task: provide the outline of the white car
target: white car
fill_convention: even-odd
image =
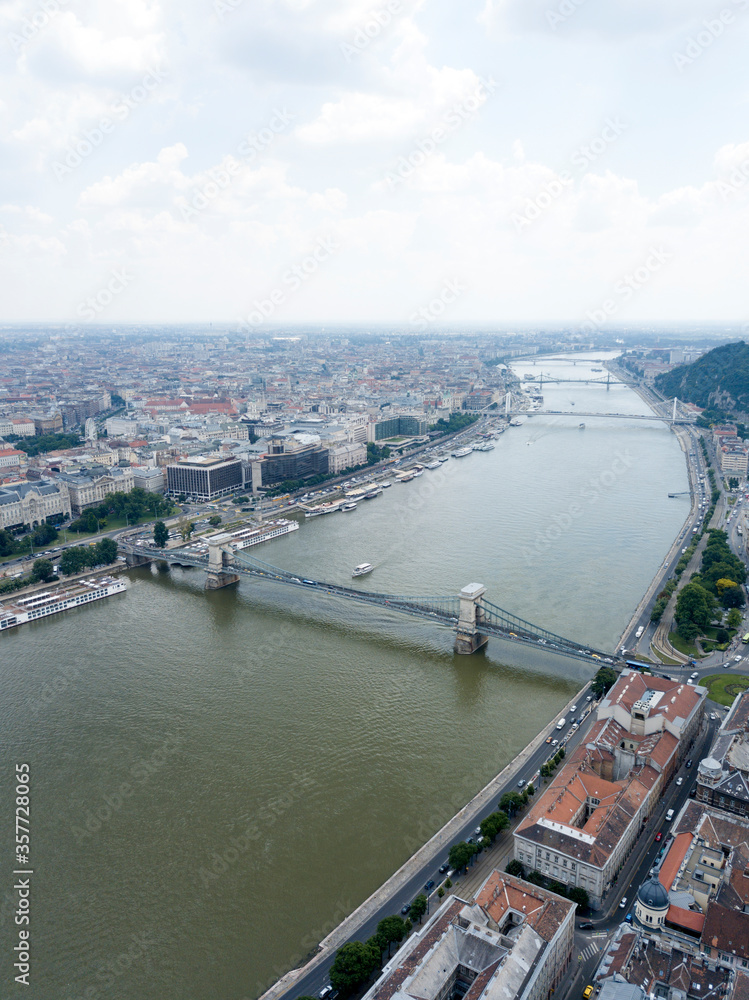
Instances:
[[[619,907],[620,908],[624,909],[626,906],[627,902],[627,898],[625,895],[620,902]]]
[[[742,660],[742,656],[738,655],[734,657],[734,662],[739,662]]]

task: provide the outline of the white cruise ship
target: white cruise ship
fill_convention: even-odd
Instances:
[[[127,585],[124,579],[106,576],[84,579],[55,589],[42,591],[12,600],[7,600],[0,605],[0,632],[22,624],[65,611],[126,591]]]

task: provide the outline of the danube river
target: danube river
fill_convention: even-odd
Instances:
[[[451,632],[432,624],[339,602],[320,594],[246,579],[236,588],[206,594],[199,571],[152,569],[132,572],[128,594],[5,634],[0,640],[2,777],[4,983],[10,983],[10,946],[18,940],[13,921],[12,830],[8,804],[16,761],[31,764],[32,991],[35,1000],[114,998],[146,1000],[242,1000],[256,996],[383,881],[549,721],[591,671],[581,662],[491,639],[484,654],[455,657]],[[473,580],[485,584],[490,601],[561,634],[611,650],[688,514],[688,498],[667,499],[667,492],[687,489],[685,462],[675,436],[659,422],[588,419],[537,416],[503,434],[492,453],[476,453],[392,488],[353,511],[308,520],[294,533],[252,552],[302,575],[346,583],[356,562],[371,561],[377,568],[360,586],[398,594],[452,594]],[[544,385],[548,408],[644,413],[642,401],[626,387]],[[591,364],[541,361],[517,368],[582,377]]]

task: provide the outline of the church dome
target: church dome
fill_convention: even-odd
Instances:
[[[658,910],[661,909],[667,909],[669,905],[668,893],[656,875],[649,879],[640,887],[637,897],[642,904],[650,909]]]

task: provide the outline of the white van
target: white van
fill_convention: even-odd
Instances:
[[[667,822],[669,822],[673,819],[674,813],[674,809],[669,809],[666,814],[665,818]]]

